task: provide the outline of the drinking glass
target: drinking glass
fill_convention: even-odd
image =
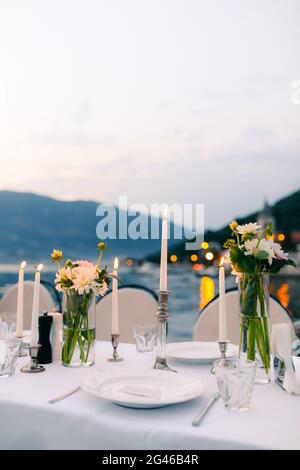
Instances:
[[[251,399],[256,369],[256,362],[248,360],[236,358],[232,358],[230,361],[230,365],[224,366],[219,360],[214,363],[220,394],[225,404],[225,407],[231,410],[236,410],[243,411],[249,408]]]
[[[16,314],[10,313],[1,313],[0,316],[0,337],[7,337],[11,336],[15,333],[16,327]]]
[[[138,352],[152,352],[156,344],[157,334],[157,325],[144,326],[146,325],[133,325],[133,331],[136,342],[136,348]]]
[[[0,377],[7,377],[13,375],[15,371],[15,366],[18,356],[21,343],[20,339],[13,337],[0,337]]]

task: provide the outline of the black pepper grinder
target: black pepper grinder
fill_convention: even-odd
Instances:
[[[39,341],[40,347],[38,351],[38,355],[37,360],[39,364],[48,364],[52,362],[52,349],[50,341],[50,335],[53,319],[54,318],[44,311],[43,315],[39,315]]]

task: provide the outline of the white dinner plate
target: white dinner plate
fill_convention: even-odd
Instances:
[[[204,389],[202,382],[198,379],[177,373],[153,370],[142,372],[120,372],[112,374],[97,373],[84,378],[81,385],[84,390],[96,396],[110,401],[122,406],[137,408],[158,408],[191,400],[199,396],[203,393]]]
[[[191,342],[171,343],[167,345],[167,354],[169,358],[175,359],[179,361],[194,363],[210,363],[219,358],[220,358],[220,353],[219,346],[217,342],[205,342],[193,341]],[[228,356],[235,356],[238,352],[238,346],[232,344],[228,344],[228,348],[226,354]]]

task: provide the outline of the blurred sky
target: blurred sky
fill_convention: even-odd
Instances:
[[[206,227],[218,227],[236,215],[243,215],[262,206],[265,196],[272,202],[282,196],[300,188],[300,105],[291,104],[291,83],[300,77],[300,0],[0,0],[0,189],[27,190],[64,199],[82,198],[118,203],[118,195],[127,195],[130,203],[205,203]]]

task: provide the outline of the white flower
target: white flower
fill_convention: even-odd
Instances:
[[[56,274],[55,282],[56,286],[56,290],[60,292],[63,291],[63,287],[60,282],[72,280],[72,273],[70,268],[61,268],[63,269],[59,269],[59,270]]]
[[[273,260],[276,256],[273,248],[273,244],[272,240],[262,239],[258,242],[257,238],[251,240],[247,240],[244,245],[246,250],[245,255],[247,256],[251,256],[251,255],[259,259],[268,259],[269,264],[271,265]],[[263,256],[264,254],[265,252],[267,256]]]
[[[103,284],[99,285],[99,283],[95,290],[95,294],[98,295],[104,296],[107,293],[108,289],[107,283],[104,280]]]
[[[288,258],[288,253],[286,253],[282,250],[281,245],[272,241],[272,247],[276,258],[282,260],[287,260]]]
[[[92,290],[97,287],[96,279],[98,278],[98,272],[95,266],[91,264],[90,266],[83,265],[73,269],[73,289],[77,291],[81,295],[84,293],[88,293]]]
[[[58,292],[62,292],[63,291],[63,287],[58,283],[57,284],[57,280],[55,280],[56,286],[55,287]]]
[[[55,282],[57,291],[63,291],[67,289],[71,289],[81,295],[90,293],[91,291],[98,295],[104,296],[108,289],[107,283],[104,280],[101,284],[98,282],[99,278],[99,271],[97,266],[87,261],[82,261],[80,260],[73,263],[78,266],[74,268],[65,268],[61,269],[57,272]]]
[[[236,232],[237,232],[242,235],[245,234],[257,234],[257,233],[262,227],[256,223],[247,223],[249,224],[239,225],[235,228]]]

